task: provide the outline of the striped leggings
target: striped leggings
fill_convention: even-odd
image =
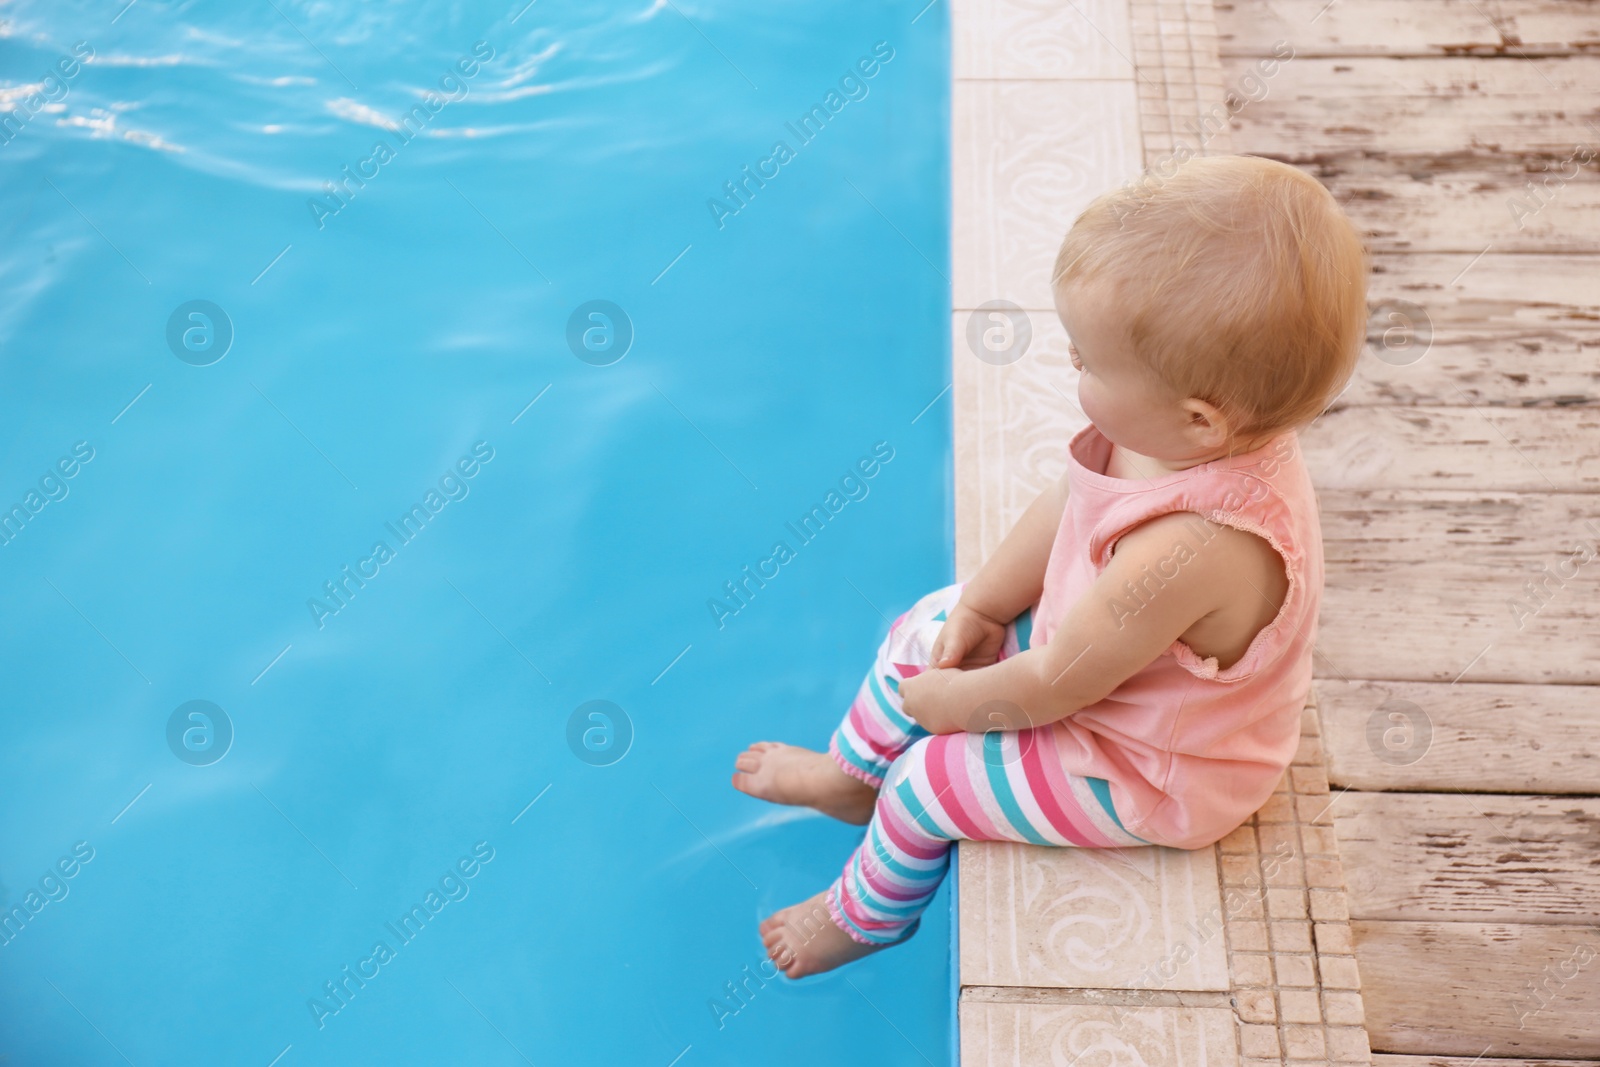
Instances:
[[[1121,826],[1104,779],[1072,775],[1062,769],[1053,728],[931,735],[902,714],[898,684],[928,668],[932,644],[963,588],[959,583],[930,593],[894,622],[858,694],[829,743],[830,754],[845,772],[881,790],[865,837],[826,894],[833,921],[859,943],[888,944],[909,937],[948,869],[950,845],[956,840],[1002,840],[1055,846],[1118,847],[1147,844]],[[1032,615],[1026,612],[1007,628],[1001,659],[1028,647]]]

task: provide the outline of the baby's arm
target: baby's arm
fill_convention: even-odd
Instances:
[[[1040,493],[974,577],[968,583],[932,647],[932,666],[974,668],[995,664],[1006,625],[1037,602],[1042,592],[1044,574],[1056,533],[1059,529],[1069,493],[1066,476]]]
[[[979,670],[931,670],[901,684],[905,713],[934,734],[998,728],[1018,729],[1052,723],[1106,697],[1128,678],[1153,661],[1194,624],[1240,595],[1238,575],[1249,573],[1255,551],[1240,538],[1220,537],[1199,544],[1191,526],[1199,516],[1179,511],[1146,522],[1121,537],[1110,560],[1091,588],[1070,608],[1048,643]],[[1177,542],[1188,544],[1193,554],[1154,594],[1146,592],[1142,606],[1126,589],[1148,581],[1163,559],[1170,561]],[[1013,706],[1015,721],[1003,721],[990,712],[1005,705]]]

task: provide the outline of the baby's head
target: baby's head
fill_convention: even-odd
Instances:
[[[1353,370],[1365,338],[1367,257],[1358,233],[1326,188],[1292,166],[1253,156],[1218,156],[1189,159],[1169,179],[1100,196],[1078,217],[1062,245],[1054,269],[1054,302],[1073,344],[1073,362],[1080,370],[1079,399],[1085,413],[1109,440],[1135,453],[1184,464],[1253,450],[1283,431],[1301,428],[1315,419],[1342,390]]]

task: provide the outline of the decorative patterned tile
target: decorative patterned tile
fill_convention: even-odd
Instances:
[[[1071,4],[1053,0],[956,0],[951,9],[954,77],[958,79],[1133,79],[1132,38],[1127,0],[1075,0]]]
[[[1123,850],[1061,849],[1015,844],[990,844],[976,850],[963,844],[959,849],[961,981],[963,985],[1175,990],[1227,990],[1229,986],[1223,930],[1223,912],[1214,853],[1209,849],[1187,851],[1150,847]]]
[[[968,345],[967,332],[974,312],[955,312],[952,325],[955,426],[955,467],[959,501],[957,509],[957,578],[969,579],[1040,492],[1057,481],[1066,469],[1066,442],[1088,422],[1077,405],[1078,374],[1067,355],[1067,334],[1053,311],[1026,313],[1033,338],[1020,361],[1002,367],[979,359]]]
[[[1240,1062],[1232,1011],[1226,1008],[1168,1006],[1133,1008],[1035,1003],[962,1002],[959,1010],[961,1063],[966,1067],[1064,1067],[1074,1064],[1115,1064],[1119,1067],[1234,1067]]]
[[[967,1064],[1073,1064],[1086,1055],[1121,1064],[1264,1067],[1371,1063],[1313,692],[1302,718],[1302,741],[1293,765],[1259,813],[1213,848],[1190,852],[1154,848],[1107,852],[986,843],[960,845],[961,1052]],[[1187,155],[1230,152],[1228,109],[1238,104],[1222,83],[1212,0],[952,0],[955,32],[952,165],[953,349],[958,577],[970,578],[1032,500],[1063,473],[1065,443],[1085,424],[1049,286],[1055,251],[1074,218],[1098,194],[1129,183],[1157,181]],[[1000,367],[971,350],[966,333],[973,309],[1002,298],[1026,309],[1033,342],[1020,360]]]
[[[1005,82],[965,81],[953,86],[952,199],[953,300],[957,310],[971,309],[1000,298],[1032,311],[1052,309],[1050,282],[1056,251],[1075,218],[1096,196],[1136,179],[1143,167],[1133,84],[1126,81],[1047,81]]]

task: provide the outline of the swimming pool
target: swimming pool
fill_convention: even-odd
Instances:
[[[827,884],[860,832],[743,797],[728,785],[733,756],[755,738],[823,745],[893,616],[952,575],[948,251],[948,30],[944,5],[802,5],[487,3],[190,5],[19,2],[4,9],[6,242],[0,248],[0,409],[4,414],[0,583],[8,610],[0,853],[0,1048],[10,1064],[552,1064],[935,1063],[950,1060],[949,918],[940,901],[912,944],[801,984],[761,979],[757,919]]]

